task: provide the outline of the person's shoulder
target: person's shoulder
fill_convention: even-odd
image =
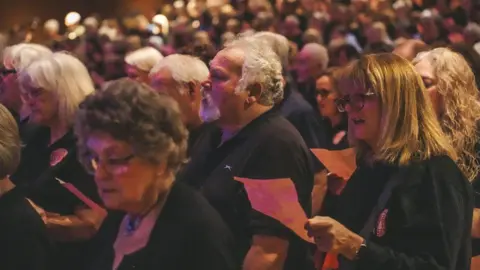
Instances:
[[[420,183],[429,186],[432,184],[437,187],[453,188],[459,191],[464,192],[471,186],[468,180],[464,175],[453,159],[445,155],[437,155],[423,161],[416,162],[410,166],[410,172],[417,174]],[[416,178],[413,174],[412,178]]]
[[[2,207],[0,215],[2,217],[1,228],[2,232],[10,235],[15,232],[27,233],[31,236],[40,237],[47,237],[46,227],[40,216],[26,198],[24,198],[20,191],[16,188],[5,195],[9,196],[8,201],[8,209]]]

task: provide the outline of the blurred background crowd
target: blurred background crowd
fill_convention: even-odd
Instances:
[[[104,18],[97,14],[80,14],[74,11],[67,14],[64,19],[41,20],[34,17],[30,23],[14,25],[9,32],[1,35],[0,42],[3,46],[24,42],[42,43],[55,51],[70,51],[86,64],[97,85],[106,80],[116,79],[125,76],[124,59],[127,54],[146,46],[156,49],[164,56],[175,53],[191,54],[199,57],[207,63],[224,43],[234,38],[239,32],[272,31],[283,35],[290,40],[290,67],[296,80],[303,84],[306,78],[299,73],[308,72],[321,74],[326,67],[341,66],[363,53],[390,52],[409,39],[420,40],[403,45],[413,53],[428,49],[426,47],[452,46],[470,61],[476,72],[479,68],[480,36],[480,2],[472,0],[461,1],[403,0],[394,1],[380,0],[323,1],[307,0],[270,1],[266,0],[234,1],[230,2],[219,0],[201,1],[193,0],[188,2],[178,1],[162,6],[153,17],[134,12],[115,18]],[[319,46],[303,46],[309,43],[318,44],[327,49],[328,54],[318,54]]]

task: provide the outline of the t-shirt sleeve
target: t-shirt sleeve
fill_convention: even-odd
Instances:
[[[310,152],[300,143],[284,140],[277,136],[271,137],[257,148],[251,156],[245,167],[242,177],[257,179],[271,179],[290,178],[294,183],[298,195],[298,199],[300,204],[306,213],[310,213],[311,205],[311,192],[313,184],[313,172],[310,160]],[[253,234],[277,236],[283,238],[289,238],[292,234],[290,230],[274,218],[265,215],[253,209],[250,214],[250,227]]]

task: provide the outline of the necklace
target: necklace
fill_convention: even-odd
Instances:
[[[160,197],[156,203],[152,205],[144,215],[133,217],[129,214],[127,214],[126,219],[125,231],[124,232],[126,236],[131,236],[140,226],[143,219],[158,206],[158,211],[160,212],[164,205],[167,199],[169,192],[169,190],[165,195],[165,196]]]

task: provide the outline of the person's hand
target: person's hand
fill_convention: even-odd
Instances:
[[[349,230],[344,226],[335,220],[329,217],[317,216],[308,220],[305,227],[310,237],[314,237],[317,248],[323,252],[331,252],[335,254],[341,254],[350,260],[354,259],[363,242],[363,238]]]
[[[339,195],[343,190],[346,185],[347,181],[341,177],[340,177],[337,175],[332,173],[328,173],[327,176],[327,188],[330,193],[337,195]]]
[[[27,199],[27,200],[38,214],[39,214],[42,219],[42,220],[46,225],[47,221],[47,212],[42,208],[37,205],[32,201],[29,199]]]

